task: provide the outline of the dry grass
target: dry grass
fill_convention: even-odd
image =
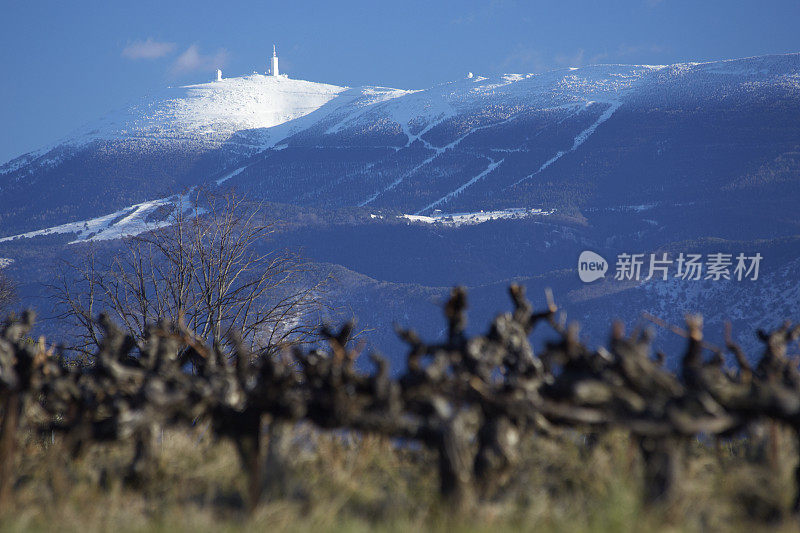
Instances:
[[[12,506],[0,515],[0,530],[65,531],[228,531],[251,530],[290,531],[521,531],[658,531],[717,530],[721,531],[800,530],[796,522],[784,514],[792,494],[792,472],[797,454],[792,439],[783,439],[778,460],[770,464],[753,441],[728,442],[718,448],[712,444],[688,443],[686,473],[677,501],[667,507],[645,509],[641,502],[639,457],[626,434],[614,433],[603,436],[594,447],[585,446],[581,435],[569,432],[557,437],[535,437],[526,442],[525,459],[503,492],[461,516],[453,516],[437,497],[436,457],[428,451],[398,446],[383,438],[321,433],[298,426],[291,460],[283,465],[278,483],[268,481],[263,501],[249,517],[244,510],[245,481],[233,446],[226,442],[214,443],[196,433],[167,432],[159,448],[160,462],[155,477],[136,490],[124,486],[120,479],[133,451],[126,445],[96,446],[76,461],[69,459],[60,443],[28,442],[18,461],[18,476]]]

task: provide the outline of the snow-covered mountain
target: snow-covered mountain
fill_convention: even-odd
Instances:
[[[259,74],[167,90],[89,124],[61,142],[0,166],[1,215],[0,233],[26,232],[103,216],[143,202],[156,200],[200,183],[224,182],[271,200],[309,205],[370,206],[427,214],[436,209],[451,211],[537,207],[575,210],[581,206],[565,195],[582,196],[584,184],[555,184],[581,160],[587,160],[587,142],[619,128],[627,118],[636,126],[698,121],[695,110],[762,114],[759,104],[791,105],[800,91],[800,55],[792,54],[718,62],[655,66],[602,65],[537,74],[466,78],[417,92],[376,87],[348,88]],[[651,139],[653,155],[663,155],[682,141],[667,130]],[[643,138],[623,139],[641,146]],[[783,114],[781,107],[765,111]],[[20,197],[38,200],[17,202]]]
[[[608,257],[623,252],[736,250],[765,252],[765,279],[790,279],[796,275],[800,221],[795,204],[800,195],[800,53],[713,62],[662,66],[599,65],[535,74],[467,77],[422,90],[337,86],[258,74],[166,90],[89,124],[62,141],[0,166],[0,256],[8,257],[37,242],[79,243],[90,240],[110,240],[163,223],[163,211],[193,187],[232,188],[275,206],[289,220],[279,242],[302,247],[311,258],[368,277],[373,296],[382,283],[399,283],[408,294],[439,294],[441,287],[458,282],[477,287],[497,287],[510,279],[528,279],[531,284],[561,287],[586,320],[600,311],[630,318],[644,308],[668,312],[679,322],[684,300],[693,307],[737,306],[737,317],[775,306],[774,316],[797,304],[797,291],[766,291],[755,285],[737,287],[734,301],[718,290],[703,300],[706,291],[679,285],[665,298],[666,285],[620,286],[604,282],[584,288],[573,273],[580,250],[593,249]],[[477,309],[496,309],[487,296]],[[666,311],[655,303],[671,301]],[[18,260],[10,268],[25,268]]]

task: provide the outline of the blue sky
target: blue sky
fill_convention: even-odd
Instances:
[[[797,0],[749,1],[676,0],[580,1],[403,1],[269,2],[140,0],[135,2],[79,0],[75,2],[0,0],[0,64],[4,70],[0,91],[0,162],[56,140],[87,121],[163,86],[211,80],[216,65],[223,66],[226,77],[264,70],[274,41],[278,46],[282,69],[293,77],[351,86],[365,84],[417,89],[460,77],[467,73],[538,72],[560,67],[600,63],[666,63],[710,60],[800,51],[800,4]]]

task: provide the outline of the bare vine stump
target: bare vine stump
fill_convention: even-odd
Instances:
[[[439,459],[440,491],[444,500],[458,512],[467,510],[475,501],[475,496],[473,482],[473,471],[475,456],[470,443],[471,429],[476,422],[475,412],[463,411],[456,414],[451,418],[443,422],[438,449]]]
[[[135,448],[134,457],[125,478],[126,483],[135,486],[140,486],[147,480],[153,477],[157,468],[157,457],[155,452],[157,444],[158,429],[152,426],[148,425],[136,433],[135,438]]]
[[[795,467],[794,474],[794,480],[795,484],[794,489],[794,498],[792,511],[796,517],[800,517],[800,459]],[[800,428],[795,428],[795,436],[797,444],[797,449],[800,453]]]
[[[247,503],[249,512],[253,511],[259,502],[262,491],[262,484],[260,450],[261,414],[257,409],[248,408],[237,416],[234,425],[236,432],[234,439],[243,467],[248,476]]]
[[[776,473],[780,471],[780,428],[778,424],[775,420],[770,420],[768,423],[769,434],[768,449],[768,460],[770,468]]]
[[[291,459],[293,424],[279,420],[273,420],[269,426],[269,439],[264,467],[264,477],[269,492],[273,495],[283,495],[287,493],[289,478],[289,463]]]
[[[16,438],[21,406],[20,398],[18,393],[7,393],[2,403],[3,411],[3,418],[0,424],[0,511],[6,510],[14,481],[14,463],[16,448]]]
[[[518,446],[520,439],[519,431],[505,416],[497,416],[486,420],[478,433],[478,451],[475,461],[474,470],[481,492],[483,496],[490,496],[508,482],[514,467],[518,462]]]
[[[671,504],[675,499],[683,467],[685,447],[685,442],[677,437],[671,436],[662,438],[642,437],[639,442],[643,460],[644,478],[644,499],[646,504]]]

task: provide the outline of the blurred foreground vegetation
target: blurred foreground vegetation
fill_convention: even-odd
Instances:
[[[234,445],[228,441],[214,442],[202,425],[189,432],[167,430],[159,441],[156,473],[136,487],[126,486],[122,480],[134,450],[131,442],[89,447],[83,455],[73,461],[57,435],[52,441],[27,437],[17,458],[17,477],[12,498],[0,517],[1,530],[128,531],[150,530],[391,531],[427,530],[440,531],[570,531],[799,530],[797,519],[784,511],[791,507],[795,445],[788,432],[777,427],[778,439],[771,444],[766,435],[772,428],[764,424],[748,441],[688,442],[686,469],[673,503],[646,507],[642,501],[640,457],[632,440],[622,431],[606,433],[593,440],[571,430],[529,438],[522,444],[522,459],[506,487],[492,499],[456,515],[439,498],[435,453],[417,446],[404,446],[382,437],[317,431],[301,424],[291,430],[292,453],[279,464],[265,460],[264,499],[249,515],[246,511],[247,478],[241,470]]]

